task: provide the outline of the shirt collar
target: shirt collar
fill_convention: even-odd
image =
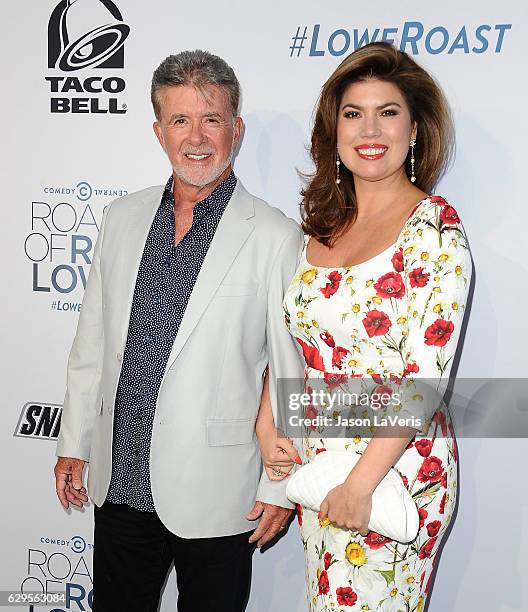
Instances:
[[[223,210],[229,201],[237,184],[237,179],[233,171],[215,188],[211,194],[204,199],[196,203],[195,207],[204,208],[210,210],[220,209]],[[162,203],[168,204],[172,207],[174,206],[173,183],[173,176],[171,175],[166,183],[162,199]]]

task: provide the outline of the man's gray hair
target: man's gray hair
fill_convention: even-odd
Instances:
[[[221,58],[206,51],[200,50],[184,51],[167,57],[154,72],[151,87],[151,99],[157,120],[161,119],[161,107],[158,92],[165,87],[184,85],[192,85],[200,90],[209,85],[214,85],[222,87],[228,95],[233,117],[238,115],[240,96],[240,86],[237,78],[232,68]]]

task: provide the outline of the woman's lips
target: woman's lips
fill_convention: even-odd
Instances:
[[[367,145],[362,145],[354,148],[356,151],[360,157],[360,158],[368,160],[375,160],[379,159],[384,156],[389,147],[379,144],[369,144]]]

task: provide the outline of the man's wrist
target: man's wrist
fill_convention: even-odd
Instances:
[[[266,506],[270,506],[274,507],[279,508],[290,511],[290,512],[293,511],[293,508],[284,506],[280,504],[277,504],[269,502],[264,501],[260,499],[255,500],[261,503]]]

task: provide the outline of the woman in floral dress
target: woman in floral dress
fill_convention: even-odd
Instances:
[[[305,244],[298,270],[286,293],[283,306],[286,325],[298,343],[304,357],[306,386],[318,380],[330,390],[353,378],[390,381],[394,387],[408,385],[411,379],[426,379],[442,397],[445,392],[465,312],[471,273],[471,258],[458,211],[442,197],[429,195],[448,164],[453,144],[451,119],[443,94],[433,78],[406,55],[387,43],[371,43],[348,56],[324,85],[316,112],[311,151],[315,169],[303,194],[302,212]],[[302,460],[308,463],[323,451],[338,450],[362,455],[345,482],[328,493],[318,512],[298,506],[298,515],[305,556],[309,611],[335,612],[352,610],[421,612],[425,605],[438,551],[452,518],[457,488],[457,451],[451,419],[444,403],[438,403],[421,427],[393,426],[392,435],[340,436],[329,433],[330,427],[312,425],[302,441]],[[402,544],[368,530],[372,493],[392,466],[399,472],[418,509],[421,525],[413,542]],[[286,439],[277,439],[269,406],[262,407],[256,427],[268,478],[280,481],[289,470],[295,449]],[[307,409],[314,417],[318,410],[312,406]]]

